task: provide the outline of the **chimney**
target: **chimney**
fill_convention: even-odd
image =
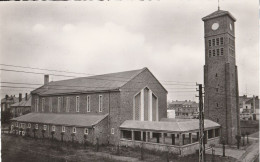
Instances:
[[[28,98],[27,94],[26,92],[25,97],[26,102],[28,100],[27,96]]]
[[[23,94],[19,93],[19,102],[23,101],[22,100],[22,95]]]
[[[49,75],[44,75],[44,85],[48,84],[49,82]]]

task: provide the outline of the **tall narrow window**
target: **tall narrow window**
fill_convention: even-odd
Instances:
[[[220,44],[223,45],[224,43],[224,38],[222,36],[220,39]]]
[[[209,50],[209,57],[211,57],[211,50]]]
[[[218,47],[219,43],[219,38],[216,38],[216,44]]]
[[[47,125],[43,125],[43,130],[46,130],[47,129]]]
[[[73,133],[76,133],[76,127],[73,127]]]
[[[215,56],[215,48],[213,51],[213,56]]]
[[[38,124],[35,124],[35,129],[38,129]]]
[[[217,56],[219,56],[220,52],[218,48],[217,51]]]
[[[213,39],[212,42],[213,46],[215,46],[215,39]]]
[[[42,112],[44,112],[45,102],[45,98],[42,98]]]
[[[65,126],[62,126],[62,132],[65,132]]]
[[[37,99],[35,99],[35,112],[39,112],[38,111],[39,100]]]
[[[49,101],[49,112],[52,112],[52,98],[50,96]]]
[[[222,47],[221,49],[221,55],[225,54],[224,53],[224,49]]]
[[[29,122],[27,127],[30,128],[31,128],[31,124]]]
[[[90,96],[87,96],[87,112],[90,112]]]
[[[55,126],[52,126],[52,131],[55,131]]]
[[[57,112],[60,112],[61,104],[61,97],[58,97],[58,101]]]
[[[210,48],[211,46],[211,40],[208,40],[209,46]]]
[[[101,95],[99,95],[99,112],[102,112],[103,100],[103,96]]]
[[[79,112],[79,96],[76,96],[76,112]]]
[[[69,112],[70,106],[70,98],[68,97],[66,97],[66,112]]]

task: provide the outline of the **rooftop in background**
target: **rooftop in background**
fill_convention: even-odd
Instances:
[[[167,132],[181,132],[185,133],[187,132],[198,131],[199,129],[199,120],[197,119],[177,119],[163,118],[162,120],[158,122],[154,121],[142,121],[126,120],[120,127],[120,128],[125,129],[147,130],[148,131],[155,131],[162,132],[160,131]],[[205,119],[204,122],[204,128],[205,130],[219,128],[220,126],[219,124],[214,122],[210,120]]]
[[[175,100],[177,101],[172,101],[168,104],[170,105],[177,106],[182,105],[180,106],[186,105],[190,105],[192,107],[198,107],[198,103],[197,103],[194,101],[189,100],[181,101]]]
[[[235,21],[237,20],[231,15],[233,14],[231,14],[227,11],[222,10],[218,10],[202,18],[203,21],[217,17],[218,17],[222,16],[227,15]]]
[[[14,96],[16,95],[11,96],[13,95],[7,97],[7,99],[8,101],[12,100],[15,102],[13,103],[19,102],[19,98],[17,97]],[[6,97],[1,99],[1,103],[6,102]]]
[[[21,102],[17,102],[11,105],[11,107],[30,107],[31,105],[31,95],[29,95],[28,94],[27,99],[26,101],[26,97],[23,98]]]
[[[66,114],[48,113],[31,113],[15,118],[14,118],[10,120],[21,122],[37,123],[41,123],[50,124],[68,126],[66,125],[72,126],[87,127],[91,127],[95,125],[105,118],[109,114],[103,115],[97,115],[77,114]]]

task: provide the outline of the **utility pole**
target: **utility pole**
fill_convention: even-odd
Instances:
[[[205,162],[205,149],[204,132],[204,116],[203,101],[202,84],[197,84],[198,87],[199,85],[199,90],[196,91],[199,91],[199,96],[195,96],[198,97],[199,97],[199,162]]]

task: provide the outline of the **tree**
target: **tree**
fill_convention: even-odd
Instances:
[[[236,135],[236,137],[235,137],[237,141],[237,149],[241,148],[240,147],[240,143],[241,137],[240,135]]]
[[[2,124],[9,124],[10,122],[11,117],[12,119],[12,113],[9,111],[5,111],[1,112],[1,118]]]

